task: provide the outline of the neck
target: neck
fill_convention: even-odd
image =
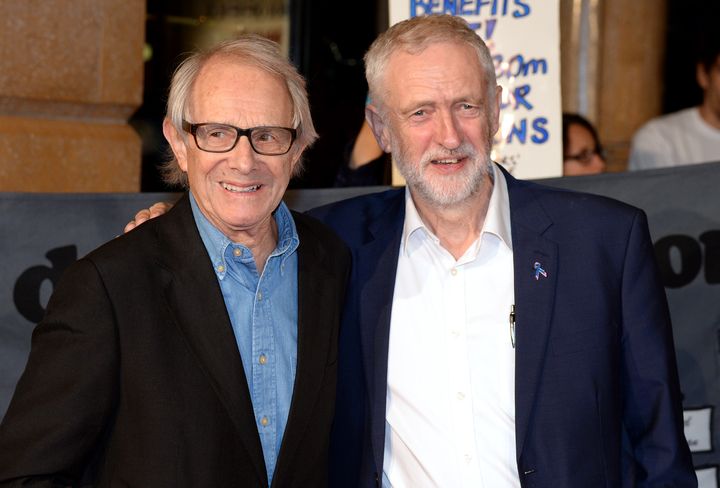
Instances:
[[[706,98],[703,104],[699,107],[699,111],[702,119],[709,125],[714,128],[720,130],[720,114],[715,111],[710,105]]]
[[[250,232],[244,232],[240,235],[237,234],[231,238],[234,242],[243,244],[252,252],[258,272],[261,276],[266,261],[277,245],[278,237],[278,228],[274,218],[271,216],[268,221],[268,227],[264,227],[262,230]]]
[[[476,241],[482,230],[488,209],[493,187],[493,182],[490,176],[486,176],[483,184],[477,193],[473,195],[465,201],[449,206],[441,206],[435,205],[420,198],[410,189],[411,195],[420,217],[423,222],[438,238],[442,246],[457,260],[465,253],[472,243]]]

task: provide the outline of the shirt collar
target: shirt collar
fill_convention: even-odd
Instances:
[[[245,246],[239,243],[234,243],[208,220],[200,209],[191,191],[189,193],[192,212],[194,219],[202,240],[208,253],[216,273],[221,280],[228,269],[225,260],[225,253],[228,246],[232,246],[241,249],[249,255],[251,251]],[[285,203],[282,200],[273,215],[278,228],[278,242],[275,249],[269,257],[282,256],[283,263],[299,246],[299,239],[292,215]]]
[[[491,196],[481,235],[485,233],[490,233],[499,237],[511,251],[512,245],[510,219],[510,207],[506,179],[502,172],[495,163],[491,164],[493,185]],[[439,239],[425,225],[422,221],[409,191],[406,186],[405,195],[405,217],[402,238],[402,246],[403,252],[408,253],[408,243],[412,235],[419,231],[439,245]]]

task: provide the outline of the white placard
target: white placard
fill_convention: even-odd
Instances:
[[[712,414],[712,407],[695,409],[687,409],[683,411],[684,419],[684,433],[689,445],[691,452],[707,452],[712,450],[712,428],[711,424]]]
[[[711,467],[707,467],[696,469],[696,473],[698,480],[698,488],[718,488],[718,469],[716,465]]]
[[[503,165],[516,177],[528,179],[562,176],[562,137],[561,128],[559,6],[559,0],[389,0],[390,23],[393,24],[411,17],[436,14],[451,14],[463,17],[488,45],[495,63],[498,82],[503,88],[503,105],[501,113],[501,126],[494,140],[493,159]]]

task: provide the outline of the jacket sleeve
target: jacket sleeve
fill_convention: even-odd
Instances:
[[[645,214],[639,210],[630,231],[622,278],[622,322],[622,383],[624,403],[624,421],[635,465],[636,487],[660,486],[695,487],[697,483],[688,446],[683,431],[682,397],[679,384],[670,318],[664,290],[657,269]]]
[[[118,352],[112,305],[95,266],[89,260],[81,260],[68,268],[49,301],[45,316],[33,331],[31,352],[24,372],[20,379],[0,429],[0,486],[64,486],[77,484],[88,466],[102,450],[99,445],[111,422],[118,396]]]

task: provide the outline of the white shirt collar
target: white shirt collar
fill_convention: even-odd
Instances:
[[[495,163],[492,163],[492,177],[494,184],[480,237],[475,244],[476,249],[478,248],[483,234],[488,233],[493,234],[500,238],[511,251],[512,245],[510,218],[510,209],[509,198],[505,176]],[[412,199],[410,192],[406,186],[405,195],[405,215],[401,248],[405,254],[409,252],[408,245],[411,236],[419,230],[438,245],[440,241],[423,222]]]

